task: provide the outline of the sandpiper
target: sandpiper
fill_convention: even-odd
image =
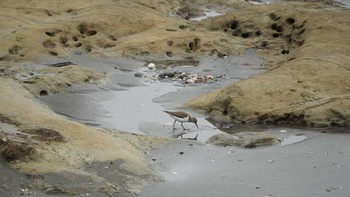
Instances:
[[[191,122],[195,124],[197,127],[198,128],[199,128],[197,124],[197,119],[195,117],[191,117],[188,113],[180,111],[173,111],[175,112],[169,111],[163,111],[167,113],[175,120],[173,124],[173,130],[175,129],[175,125],[176,121],[179,121],[180,122],[183,129],[184,131],[185,129],[183,125],[183,123],[187,122]]]

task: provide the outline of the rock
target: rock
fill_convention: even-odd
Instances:
[[[222,133],[215,135],[208,139],[206,143],[212,144],[218,146],[237,146],[247,148],[254,148],[260,146],[266,146],[276,144],[280,142],[280,141],[276,136],[262,132],[240,132],[242,133],[233,134],[233,135],[225,133]]]
[[[184,82],[187,84],[193,84],[195,81],[192,79],[188,79]]]
[[[147,68],[151,70],[156,68],[156,65],[153,63],[149,63],[147,66]]]
[[[138,72],[134,74],[135,77],[140,78],[144,76],[144,74],[139,72]]]

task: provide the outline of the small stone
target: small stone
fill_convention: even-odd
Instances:
[[[214,79],[214,76],[210,75],[207,75],[206,78],[209,79]]]
[[[138,72],[134,74],[134,76],[139,78],[142,77],[143,77],[143,73]]]
[[[187,84],[193,84],[195,81],[192,79],[188,79],[184,82]]]
[[[150,69],[151,70],[155,68],[157,66],[153,63],[149,63],[147,66],[149,70]]]
[[[183,155],[185,153],[182,151],[178,153],[181,155]]]

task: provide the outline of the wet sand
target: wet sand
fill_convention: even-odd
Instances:
[[[234,147],[216,147],[202,144],[191,141],[180,140],[153,151],[151,157],[154,166],[167,180],[147,187],[141,191],[141,197],[162,196],[191,196],[195,197],[206,196],[250,196],[254,197],[263,196],[283,196],[287,197],[302,196],[332,196],[347,197],[350,191],[350,185],[348,179],[350,172],[349,160],[350,156],[349,134],[335,134],[321,133],[304,130],[294,130],[283,128],[290,133],[303,133],[309,138],[301,142],[283,146],[276,146],[251,149],[245,149]],[[282,129],[269,132],[277,133]]]

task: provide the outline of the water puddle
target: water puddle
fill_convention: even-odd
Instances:
[[[117,129],[135,133],[172,137],[195,138],[200,141],[205,141],[213,135],[222,132],[207,121],[203,115],[187,110],[181,110],[186,111],[198,119],[199,130],[193,124],[187,123],[184,124],[187,130],[183,132],[180,124],[176,124],[176,130],[173,131],[172,126],[174,120],[162,110],[172,110],[176,111],[182,104],[191,99],[219,88],[264,72],[266,68],[262,67],[262,62],[258,57],[255,50],[251,49],[238,56],[219,58],[214,56],[202,58],[195,67],[185,67],[177,65],[169,66],[165,69],[150,69],[144,66],[144,62],[121,60],[98,60],[87,57],[72,57],[68,60],[75,63],[102,70],[110,74],[109,83],[101,87],[94,87],[90,85],[77,86],[67,92],[41,97],[41,100],[49,106],[57,113],[64,115],[74,120],[88,125],[100,127]],[[174,79],[160,77],[166,73],[179,73],[198,78],[202,76],[214,76],[209,80],[188,83],[185,79],[180,78]]]
[[[215,10],[206,10],[202,12],[206,15],[202,16],[201,16],[189,19],[192,21],[200,21],[208,18],[213,17],[219,16],[225,14],[221,11]]]

